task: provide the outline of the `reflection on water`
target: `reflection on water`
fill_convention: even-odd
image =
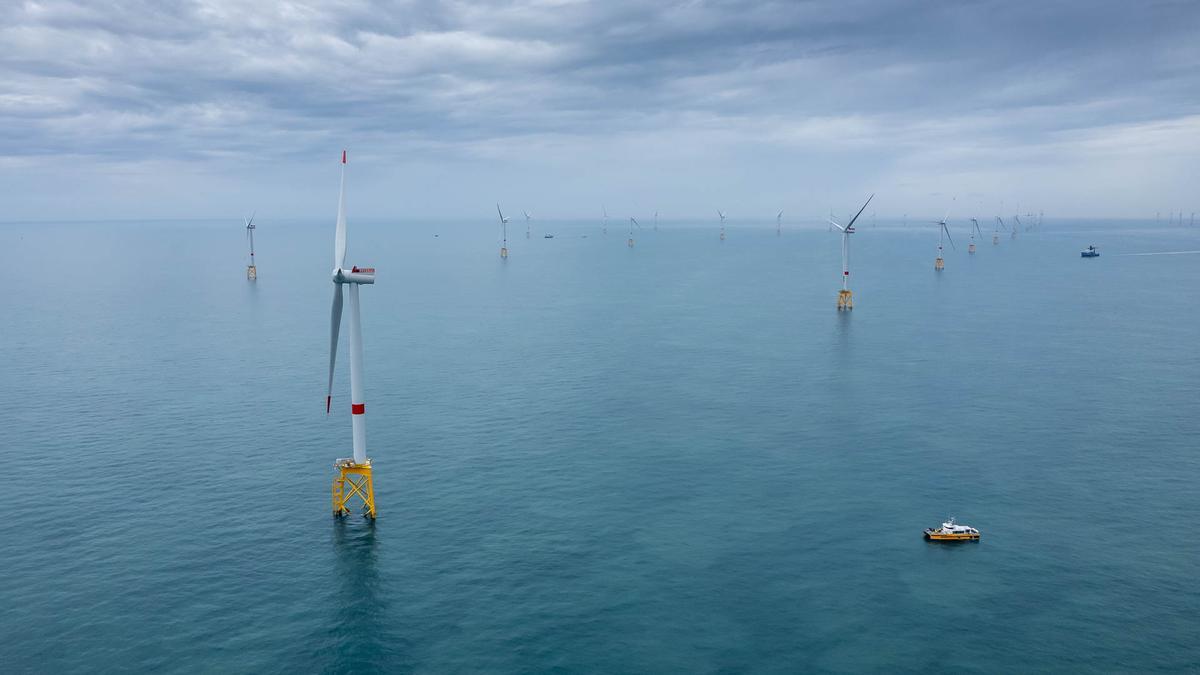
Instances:
[[[334,645],[333,661],[339,670],[353,672],[382,669],[387,663],[394,663],[386,638],[385,618],[388,609],[379,572],[379,541],[374,520],[355,517],[333,519],[332,539],[335,559],[334,567],[340,596],[336,605],[336,618],[331,628]]]

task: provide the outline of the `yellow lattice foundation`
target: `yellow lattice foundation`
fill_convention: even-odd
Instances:
[[[373,520],[376,516],[376,507],[373,493],[372,468],[370,458],[364,464],[356,464],[350,459],[340,459],[335,464],[338,473],[333,482],[332,489],[332,507],[334,516],[343,516],[352,514],[351,504],[361,504],[362,513]]]
[[[630,248],[634,247],[634,240],[633,238],[629,238],[627,243]]]
[[[853,295],[851,290],[840,290],[838,296],[837,307],[839,311],[844,310],[853,310]]]
[[[939,271],[944,269],[944,259],[940,256],[935,259],[935,270],[939,270]]]
[[[248,280],[256,280],[256,266],[250,264],[247,268],[247,276]]]
[[[500,249],[500,257],[506,259],[508,256],[508,250],[505,246]]]

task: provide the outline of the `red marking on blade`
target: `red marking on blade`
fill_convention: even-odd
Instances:
[[[845,273],[844,271],[844,276],[848,276],[849,274],[847,270]]]
[[[327,413],[328,415],[330,411],[331,401],[331,396],[327,396]]]
[[[346,162],[346,150],[343,150],[342,157],[342,163],[345,164]]]
[[[365,404],[352,404],[352,414],[356,415],[360,415],[365,413]]]

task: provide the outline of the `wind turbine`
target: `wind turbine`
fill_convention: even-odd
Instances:
[[[376,514],[372,477],[372,464],[366,453],[365,424],[365,406],[363,390],[363,355],[360,314],[359,287],[365,284],[375,284],[375,268],[361,268],[356,266],[346,269],[345,262],[347,245],[344,197],[344,185],[346,154],[343,150],[335,237],[333,281],[336,287],[332,305],[329,374],[327,397],[327,416],[330,410],[339,331],[341,323],[344,285],[349,287],[349,306],[351,403],[353,442],[353,457],[336,459],[334,467],[339,469],[332,486],[333,512],[335,516],[349,515],[348,503],[356,497],[361,500],[364,512],[368,517],[374,519]]]
[[[655,210],[654,219],[654,231],[658,231],[658,226],[659,212]]]
[[[500,257],[505,260],[508,257],[507,242],[507,225],[509,220],[502,212],[498,203],[496,205],[502,227],[502,246],[500,250]]]
[[[602,205],[603,217],[603,224],[602,233],[607,235],[607,231],[608,215],[606,209],[606,207]]]
[[[531,218],[532,219],[530,215],[527,211],[523,211],[527,227],[526,236],[528,240],[531,236],[530,225]]]
[[[1018,232],[1022,225],[1018,214],[1014,214],[1014,224],[1011,229],[1010,238],[1016,240]]]
[[[256,280],[257,273],[256,269],[253,238],[253,233],[255,228],[254,223],[254,213],[246,221],[246,229],[249,243],[250,257],[250,261],[247,270],[247,280]]]
[[[630,222],[628,244],[630,248],[634,247],[633,229],[635,225],[640,229],[640,226],[634,217],[630,216]]]
[[[784,210],[780,210],[777,215],[777,236],[781,236],[781,222],[783,211]]]
[[[994,226],[994,230],[992,242],[994,246],[999,244],[999,236],[998,234],[999,230]],[[995,216],[995,220],[998,225],[1006,231],[1008,229],[1003,220],[1001,216]]]
[[[970,255],[974,255],[976,251],[975,237],[978,232],[980,239],[984,238],[980,229],[978,220],[975,218],[971,218],[973,225],[970,237],[970,242],[968,250]]]
[[[724,241],[726,239],[725,228],[726,215],[718,208],[717,212],[720,218],[721,227],[720,234],[720,240]]]
[[[954,245],[949,233],[946,219],[948,213],[942,219],[936,223],[940,226],[939,233],[939,237],[938,252],[935,261],[935,270],[940,271],[944,269],[943,248],[943,234],[950,242],[953,249]]]
[[[829,224],[838,228],[842,233],[842,253],[843,267],[842,278],[843,284],[838,296],[837,307],[839,311],[853,309],[853,296],[848,287],[848,281],[849,273],[848,269],[849,253],[848,243],[850,234],[854,233],[853,224],[873,198],[873,193],[864,205],[844,228],[830,217]]]

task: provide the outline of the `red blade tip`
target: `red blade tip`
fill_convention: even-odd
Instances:
[[[331,396],[327,396],[327,415],[328,415],[330,411],[331,401]]]
[[[346,162],[346,150],[343,150],[342,157],[342,163],[345,164]]]

